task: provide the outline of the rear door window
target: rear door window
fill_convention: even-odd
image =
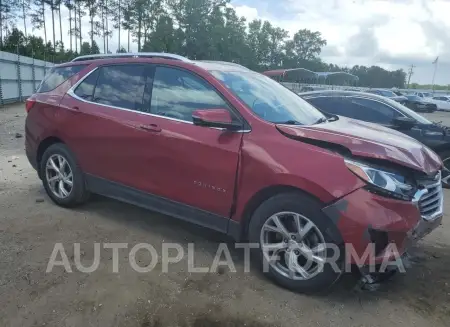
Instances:
[[[145,79],[146,65],[134,64],[127,64],[125,65],[120,65],[104,66],[99,69],[99,73],[92,100],[91,101],[101,104],[132,110],[140,110],[142,102],[145,84]]]
[[[392,123],[393,119],[399,116],[404,116],[389,106],[380,102],[368,99],[356,98],[352,98],[351,101],[353,104],[360,107],[358,111],[359,113],[358,117],[355,118],[366,121],[381,124],[388,125]]]
[[[99,72],[98,68],[96,70],[87,76],[77,87],[74,92],[77,96],[85,100],[89,101],[93,101],[93,97],[99,73]]]
[[[75,65],[73,66],[57,67],[53,67],[44,79],[38,88],[37,93],[41,93],[48,92],[53,90],[68,79],[79,72],[84,69],[88,65]]]

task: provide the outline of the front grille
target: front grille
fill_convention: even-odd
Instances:
[[[423,218],[427,220],[431,220],[442,214],[443,208],[443,196],[441,182],[441,177],[440,172],[436,176],[436,177],[428,180],[422,181],[421,184],[428,192],[421,196],[418,203],[421,214]]]

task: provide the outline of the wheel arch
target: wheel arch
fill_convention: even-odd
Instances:
[[[40,167],[40,165],[43,155],[48,148],[52,145],[58,143],[66,144],[65,143],[62,139],[61,139],[55,136],[51,136],[42,140],[39,144],[37,151],[36,158],[37,166]],[[38,168],[38,172],[40,171]]]
[[[272,185],[264,188],[255,193],[251,198],[246,204],[243,211],[239,224],[239,232],[238,238],[241,240],[247,240],[248,234],[248,229],[253,212],[265,201],[274,196],[278,194],[287,193],[299,193],[303,195],[307,196],[324,205],[325,205],[319,198],[311,194],[300,188],[294,186],[288,185]]]

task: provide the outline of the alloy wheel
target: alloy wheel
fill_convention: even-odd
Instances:
[[[62,155],[58,154],[54,154],[48,158],[45,169],[46,175],[46,181],[48,186],[50,190],[57,198],[64,199],[68,197],[71,193],[73,189],[73,173],[69,163]]]
[[[302,215],[292,212],[280,212],[271,216],[264,224],[261,230],[260,237],[260,243],[263,254],[270,267],[280,274],[292,280],[306,280],[312,278],[321,272],[326,261],[326,250],[324,237],[318,227],[309,219]]]

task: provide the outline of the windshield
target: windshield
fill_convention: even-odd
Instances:
[[[275,123],[288,123],[306,125],[314,124],[327,118],[321,112],[294,93],[282,85],[263,75],[253,72],[248,72],[214,71],[210,72],[218,79],[238,97],[257,115],[264,120]]]
[[[392,106],[392,107],[396,108],[411,118],[415,119],[417,121],[422,124],[432,124],[432,122],[428,120],[424,117],[420,115],[412,110],[401,104],[396,101],[390,99],[386,99],[384,100]],[[409,95],[408,98],[410,97]]]
[[[415,95],[406,95],[406,96],[409,100],[418,101],[422,101],[422,100],[419,96]]]
[[[431,97],[432,96],[431,93],[422,93],[424,97]]]

